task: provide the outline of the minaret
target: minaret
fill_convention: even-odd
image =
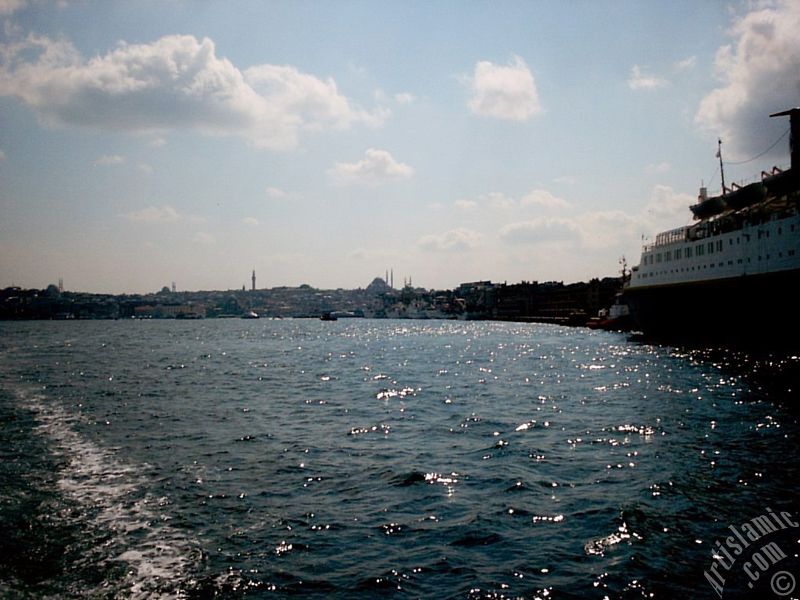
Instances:
[[[251,280],[252,282],[252,291],[255,291],[256,289],[256,276],[255,271],[253,268]]]
[[[391,279],[390,284],[389,284],[392,289],[394,289],[393,280],[393,268],[391,269],[391,273],[390,275]]]

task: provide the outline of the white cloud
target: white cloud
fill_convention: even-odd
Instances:
[[[490,208],[498,210],[506,210],[514,207],[515,203],[514,199],[500,192],[490,192],[487,196],[488,204]]]
[[[246,217],[245,217],[242,221],[245,225],[253,227],[259,225],[259,221],[255,218],[250,216]]]
[[[408,104],[413,103],[416,99],[414,95],[407,92],[395,94],[394,99],[397,103],[402,104]]]
[[[734,23],[731,32],[734,44],[721,46],[716,53],[715,65],[721,85],[705,96],[700,104],[695,118],[697,123],[715,135],[720,135],[733,152],[733,157],[742,159],[764,151],[788,128],[787,118],[769,119],[768,114],[798,105],[800,81],[800,4],[796,0],[770,2],[746,14]],[[778,145],[772,152],[772,157],[786,157],[786,145]]]
[[[206,37],[200,40],[190,35],[165,36],[149,44],[121,44],[106,54],[85,60],[69,42],[31,35],[24,40],[0,45],[0,95],[17,97],[51,124],[154,133],[178,129],[189,129],[208,134],[241,136],[257,147],[281,150],[294,148],[303,132],[328,129],[345,129],[355,124],[380,125],[389,115],[383,108],[370,112],[354,106],[339,92],[333,79],[323,80],[286,65],[257,65],[242,71],[226,59],[217,56],[214,42]]]
[[[572,176],[561,176],[553,179],[553,183],[568,185],[573,185],[577,183],[577,179]]]
[[[424,250],[439,252],[464,251],[479,247],[483,242],[486,237],[482,234],[466,228],[457,228],[438,234],[432,234],[424,236],[418,240],[418,245]]]
[[[211,245],[215,244],[216,240],[214,236],[207,232],[201,231],[197,231],[194,235],[192,239],[193,242],[203,245]]]
[[[658,185],[653,188],[649,201],[644,210],[643,217],[665,227],[677,227],[689,217],[689,206],[697,202],[696,198],[688,194],[675,192],[670,186]]]
[[[406,164],[396,161],[388,151],[371,148],[366,151],[363,159],[354,163],[337,163],[327,172],[333,182],[339,185],[357,184],[374,185],[410,178],[415,171]]]
[[[351,61],[349,61],[347,65],[348,70],[355,75],[362,77],[366,75],[367,71],[366,67],[357,64]]]
[[[625,247],[647,230],[647,226],[640,215],[633,215],[617,210],[586,213],[576,218],[576,224],[581,232],[581,240],[584,247],[588,249],[619,248]],[[674,222],[668,226],[675,226]]]
[[[25,6],[27,1],[23,0],[0,0],[0,16],[6,15],[10,15],[17,10]]]
[[[141,173],[145,175],[152,175],[154,171],[153,167],[150,165],[146,163],[139,163],[136,168]]]
[[[673,69],[678,72],[685,71],[693,69],[696,65],[696,56],[692,56],[677,62],[673,65]]]
[[[580,231],[578,227],[572,220],[563,218],[536,218],[536,219],[514,223],[504,226],[500,231],[500,237],[504,240],[511,243],[518,243],[533,244],[547,242],[572,241],[580,238]]]
[[[161,207],[152,206],[125,214],[124,217],[131,221],[139,222],[160,224],[178,221],[181,217],[177,211],[170,206],[166,205]]]
[[[631,73],[628,82],[630,89],[635,90],[652,90],[664,87],[669,84],[667,80],[654,76],[644,74],[639,66],[640,65],[634,65],[631,70]]]
[[[662,162],[656,163],[648,164],[645,168],[646,173],[651,174],[662,174],[667,172],[670,170],[671,166],[669,162]]]
[[[691,195],[675,192],[671,187],[660,185],[653,187],[649,200],[636,212],[627,212],[616,210],[585,212],[568,217],[540,217],[530,220],[511,223],[500,229],[499,236],[505,242],[515,244],[563,243],[577,243],[584,251],[615,249],[622,251],[643,234],[650,235],[685,224],[690,215],[688,207],[696,201]]]
[[[518,121],[524,121],[543,113],[533,75],[522,58],[515,56],[507,66],[497,65],[487,61],[481,61],[476,64],[473,76],[467,80],[471,87],[472,95],[469,101],[469,108],[478,115]]]
[[[271,199],[285,199],[290,195],[285,191],[275,187],[267,187],[265,191],[266,196]]]
[[[470,211],[475,211],[478,207],[478,202],[471,200],[462,199],[455,201],[454,205],[456,209],[469,212]]]
[[[99,166],[114,165],[124,163],[126,159],[124,156],[116,155],[102,155],[93,162],[94,166]]]
[[[547,190],[541,189],[534,189],[523,197],[520,202],[522,206],[535,206],[552,209],[565,209],[570,207],[570,204],[565,200],[555,196]]]

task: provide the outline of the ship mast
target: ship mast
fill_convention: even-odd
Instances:
[[[793,172],[796,167],[800,167],[800,108],[793,108],[781,112],[769,115],[771,117],[786,116],[790,116],[790,146],[791,168]]]
[[[722,189],[722,195],[725,195],[726,191],[725,181],[724,176],[724,169],[721,149],[722,145],[721,138],[718,138],[718,151],[716,156],[719,158]]]

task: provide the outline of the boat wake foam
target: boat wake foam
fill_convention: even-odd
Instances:
[[[192,573],[196,571],[203,555],[197,543],[170,523],[171,518],[166,509],[171,501],[165,497],[157,498],[148,493],[146,478],[142,472],[146,465],[132,465],[121,460],[110,450],[102,447],[79,432],[75,426],[79,418],[69,413],[56,402],[38,393],[18,391],[21,406],[33,412],[38,423],[36,431],[45,437],[51,452],[57,460],[56,484],[60,493],[80,510],[60,516],[69,519],[77,519],[89,538],[88,549],[80,554],[78,569],[89,569],[102,574],[103,581],[87,583],[93,590],[69,590],[81,595],[103,589],[103,596],[110,592],[114,597],[145,598],[161,597],[178,598],[187,596],[187,591],[193,587]]]

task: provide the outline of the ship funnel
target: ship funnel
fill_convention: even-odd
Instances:
[[[791,166],[793,173],[796,166],[800,171],[800,108],[793,108],[770,115],[770,117],[786,116],[790,116],[790,148]]]

